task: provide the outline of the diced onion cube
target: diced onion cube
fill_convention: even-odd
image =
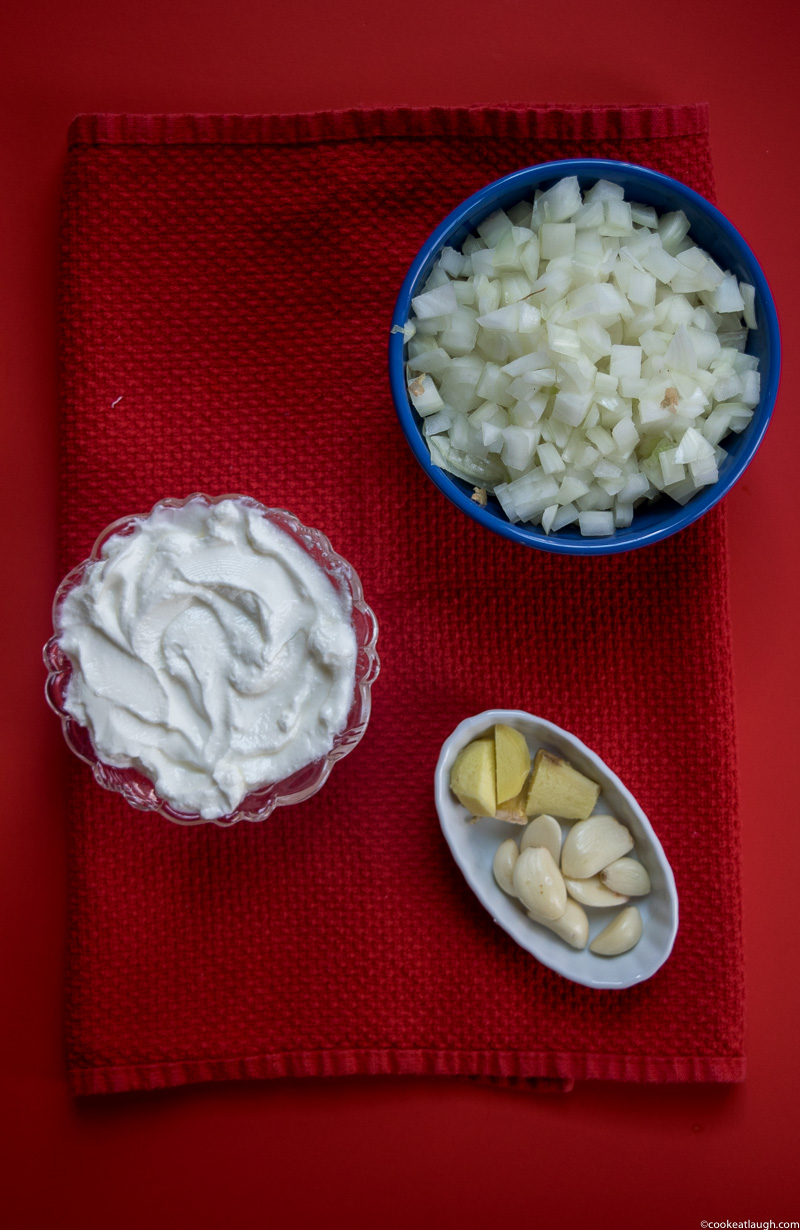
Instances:
[[[502,453],[502,460],[509,468],[519,471],[525,470],[532,458],[536,442],[534,429],[510,425],[503,430],[504,442]]]
[[[506,231],[511,229],[512,221],[502,209],[494,212],[477,225],[476,229],[481,238],[491,247],[495,245]]]
[[[757,329],[757,323],[755,309],[755,291],[752,285],[739,282],[739,288],[744,306],[743,313],[745,325],[750,329]]]
[[[433,414],[426,418],[423,428],[424,435],[427,437],[444,432],[449,430],[451,423],[450,416],[444,412],[439,412]]]
[[[542,224],[540,235],[540,248],[542,258],[548,260],[573,254],[575,240],[575,225],[571,223],[547,222]]]
[[[458,309],[458,304],[452,284],[448,281],[446,285],[424,293],[412,299],[412,307],[418,319],[422,320],[450,314]]]
[[[565,177],[543,193],[539,201],[545,219],[550,222],[557,223],[564,222],[572,216],[581,206],[581,193],[577,177]]]
[[[744,310],[745,305],[739,288],[739,284],[734,274],[725,274],[722,281],[711,297],[711,304],[714,310],[719,313],[740,312]]]
[[[580,512],[578,520],[581,534],[588,537],[610,536],[614,534],[615,527],[613,511],[593,511],[589,510]]]
[[[559,392],[556,396],[552,413],[552,417],[571,426],[576,426],[582,422],[591,402],[591,394],[580,394],[564,392]]]
[[[430,415],[441,409],[443,405],[442,399],[431,376],[427,374],[420,374],[409,383],[408,388],[412,403],[418,414],[422,416]]]
[[[519,323],[519,306],[516,302],[496,309],[477,318],[477,324],[486,329],[514,332],[517,328]]]
[[[750,370],[743,372],[740,378],[741,384],[741,397],[744,404],[749,407],[755,407],[758,403],[760,396],[760,376],[758,372],[754,370]]]
[[[440,255],[439,262],[443,270],[453,277],[461,277],[467,270],[467,268],[470,263],[468,258],[451,247],[445,247]]]
[[[553,521],[559,510],[558,504],[551,504],[543,511],[541,524],[545,534],[549,534]]]
[[[625,236],[632,230],[632,217],[630,204],[621,199],[608,198],[604,203],[605,215],[604,222],[598,227],[600,235],[613,236]]]
[[[610,374],[618,378],[629,377],[639,378],[641,370],[642,352],[641,347],[628,345],[612,345],[610,360]]]
[[[631,418],[623,418],[612,428],[611,433],[614,443],[621,453],[628,455],[639,442],[640,436]]]
[[[703,458],[690,463],[689,467],[695,486],[708,485],[714,483],[718,480],[718,470],[715,458],[712,457],[708,458]]]
[[[537,455],[540,463],[545,473],[550,474],[561,472],[565,469],[565,464],[559,451],[554,444],[545,442],[539,445],[537,451]]]
[[[659,219],[658,232],[664,249],[673,256],[688,233],[690,228],[690,222],[682,210],[665,214]]]

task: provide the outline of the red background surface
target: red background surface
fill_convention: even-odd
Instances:
[[[109,5],[99,0],[11,0],[0,13],[0,90],[2,94],[0,348],[3,484],[10,513],[3,538],[5,686],[1,739],[5,806],[0,828],[0,1080],[0,1215],[10,1227],[166,1225],[190,1219],[194,1226],[435,1225],[515,1224],[680,1227],[727,1219],[800,1220],[800,1184],[796,1172],[800,1087],[797,879],[800,845],[793,782],[797,774],[797,503],[790,477],[800,445],[797,363],[792,341],[799,323],[797,241],[781,239],[797,213],[797,19],[791,3],[699,5],[679,0],[656,11],[576,3],[568,13],[507,0],[452,8],[438,0],[381,6],[369,0],[321,0],[296,8],[251,2]],[[784,342],[783,380],[776,417],[756,461],[728,499],[734,656],[741,779],[748,1007],[748,1081],[732,1088],[584,1085],[565,1097],[525,1095],[445,1081],[363,1079],[230,1085],[73,1102],[66,1091],[61,1031],[66,904],[63,775],[66,756],[57,723],[43,703],[39,649],[49,633],[49,606],[56,583],[57,380],[55,358],[55,285],[58,195],[68,121],[77,111],[295,111],[357,106],[516,102],[635,103],[708,100],[718,203],[754,247],[776,294]]]

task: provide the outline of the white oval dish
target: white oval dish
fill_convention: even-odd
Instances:
[[[596,989],[623,989],[647,980],[664,964],[672,949],[678,926],[678,897],[672,870],[650,822],[632,794],[600,758],[573,735],[545,720],[520,710],[489,710],[463,720],[443,745],[435,773],[435,801],[443,834],[468,884],[495,921],[526,951],[567,979]],[[495,723],[505,723],[523,732],[533,756],[540,747],[567,759],[576,769],[602,785],[595,811],[611,814],[630,829],[635,841],[633,854],[645,865],[651,880],[651,892],[645,897],[631,899],[642,915],[643,936],[631,951],[610,958],[572,949],[556,935],[529,919],[520,903],[503,892],[493,878],[492,863],[497,846],[509,836],[519,840],[524,827],[487,817],[474,821],[448,788],[451,769],[458,752],[476,737],[489,733]],[[591,941],[615,916],[617,911],[587,908]],[[570,826],[562,821],[564,833]]]

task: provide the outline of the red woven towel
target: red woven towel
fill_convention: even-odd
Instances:
[[[237,491],[289,509],[324,532],[357,569],[380,624],[381,673],[367,736],[314,800],[231,830],[181,828],[101,791],[78,761],[71,767],[71,904],[68,1039],[71,1082],[78,1093],[145,1088],[216,1078],[365,1073],[731,1081],[743,1077],[740,899],[724,524],[718,509],[681,536],[632,554],[577,561],[529,551],[480,529],[441,498],[413,461],[396,423],[387,387],[386,354],[391,309],[405,271],[423,239],[453,206],[487,181],[530,163],[570,155],[612,156],[652,166],[713,194],[705,107],[690,108],[410,110],[297,116],[86,116],[73,123],[63,199],[62,344],[64,384],[63,566],[78,563],[106,523],[166,496]],[[528,709],[574,731],[603,757],[637,795],[657,828],[677,876],[682,923],[672,958],[648,984],[622,993],[588,991],[541,967],[496,927],[465,886],[439,834],[431,778],[442,741],[463,716],[494,706]]]

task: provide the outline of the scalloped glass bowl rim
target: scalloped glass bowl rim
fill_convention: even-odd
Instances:
[[[63,735],[72,752],[91,767],[99,786],[122,795],[135,810],[155,811],[176,824],[187,826],[212,824],[218,827],[230,827],[241,821],[259,822],[266,819],[276,808],[302,802],[320,791],[335,765],[358,745],[366,730],[371,712],[371,688],[381,668],[376,648],[378,625],[372,609],[365,603],[361,581],[354,568],[334,550],[324,532],[305,525],[287,509],[267,507],[251,497],[233,493],[212,497],[196,492],[184,498],[167,498],[156,501],[149,513],[123,515],[110,524],[98,535],[89,555],[66,575],[56,591],[52,612],[54,634],[44,647],[43,655],[48,674],[44,692],[49,705],[60,718]],[[232,499],[259,512],[310,553],[339,591],[349,594],[352,605],[352,625],[358,641],[353,702],[344,728],[335,738],[330,752],[281,781],[251,792],[232,814],[211,819],[178,811],[156,794],[152,782],[137,770],[109,765],[96,754],[88,730],[63,708],[63,700],[73,666],[58,644],[58,612],[66,593],[79,584],[88,568],[99,559],[105,542],[113,536],[130,531],[159,508],[179,508],[199,499],[209,507]]]
[[[643,202],[648,203],[647,189],[672,196],[674,210],[683,207],[720,232],[721,241],[733,248],[754,286],[770,361],[766,371],[762,370],[761,398],[753,418],[741,436],[734,437],[737,455],[715,484],[703,488],[683,506],[663,504],[664,514],[645,526],[634,517],[633,525],[611,537],[597,538],[567,537],[561,532],[547,535],[538,527],[510,523],[498,509],[480,507],[472,498],[467,485],[434,465],[407,394],[404,371],[404,339],[401,333],[389,334],[389,376],[393,400],[404,436],[423,471],[448,500],[483,527],[526,546],[553,553],[586,556],[619,553],[656,543],[690,526],[717,504],[734,486],[752,460],[766,432],[777,395],[780,372],[780,339],[777,314],[771,291],[754,253],[732,223],[711,202],[677,179],[634,163],[605,159],[578,158],[531,165],[495,180],[464,200],[432,231],[412,263],[399,292],[392,319],[392,328],[403,325],[410,315],[410,301],[432,266],[436,254],[462,229],[474,230],[474,223],[491,213],[513,189],[521,200],[530,189],[572,174],[583,180],[611,178],[621,183],[627,180]]]

